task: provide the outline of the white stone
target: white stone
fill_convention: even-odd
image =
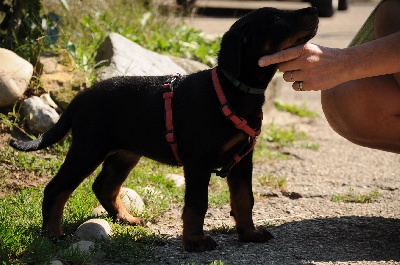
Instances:
[[[111,33],[99,47],[95,60],[99,65],[107,65],[98,72],[97,80],[100,81],[116,76],[149,76],[168,75],[176,73],[186,74],[186,71],[175,63],[172,59],[165,55],[161,55],[152,51],[146,49],[117,33]]]
[[[84,240],[80,241],[71,245],[70,249],[73,250],[79,250],[79,252],[92,252],[95,246],[95,243],[91,241],[87,241]]]
[[[165,177],[166,179],[171,180],[174,182],[176,187],[181,187],[185,186],[185,179],[182,175],[174,174],[166,174]]]
[[[74,235],[74,239],[75,238],[86,240],[94,240],[103,238],[108,239],[110,238],[111,231],[111,227],[107,221],[102,219],[91,219],[79,226]]]
[[[93,211],[93,216],[95,217],[99,217],[105,214],[107,214],[107,212],[104,208],[104,207],[100,205],[101,206],[96,207]]]
[[[0,107],[4,107],[12,105],[14,103],[23,95],[27,88],[33,73],[33,67],[30,63],[13,52],[6,49],[0,48]]]
[[[55,109],[56,111],[60,111],[59,107],[58,106],[51,97],[50,94],[46,93],[45,93],[41,95],[40,96],[40,97],[44,103]]]
[[[36,135],[41,134],[49,130],[59,119],[59,115],[56,110],[51,107],[43,102],[43,100],[36,96],[27,99],[22,103],[21,110],[21,115],[25,118],[27,127],[32,133]]]
[[[138,214],[144,211],[145,206],[143,201],[137,192],[131,189],[123,187],[120,192],[120,194],[122,202],[126,208],[129,212]]]

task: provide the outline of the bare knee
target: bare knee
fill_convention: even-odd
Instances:
[[[351,124],[348,120],[348,116],[346,120],[345,111],[343,111],[343,106],[340,106],[339,101],[335,93],[334,89],[323,91],[321,93],[321,102],[323,111],[325,115],[326,119],[333,130],[340,135],[345,138],[351,141],[352,135],[356,134],[355,130]]]
[[[377,126],[377,121],[381,120],[386,115],[383,109],[379,107],[375,102],[372,102],[372,91],[368,92],[366,89],[363,93],[356,92],[358,90],[354,87],[356,82],[350,82],[326,91],[321,92],[321,103],[326,118],[332,129],[337,133],[348,140],[356,144],[364,146],[372,147],[373,143],[376,139],[375,137],[379,134],[374,127]]]

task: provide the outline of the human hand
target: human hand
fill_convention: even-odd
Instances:
[[[336,86],[345,81],[347,77],[345,65],[343,61],[344,50],[325,47],[309,43],[308,43],[283,50],[271,55],[263,56],[259,61],[259,66],[264,67],[273,64],[277,64],[279,70],[283,72],[283,77],[286,82],[293,82],[292,88],[295,90],[301,91],[306,90],[325,90]]]

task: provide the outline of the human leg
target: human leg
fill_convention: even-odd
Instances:
[[[321,102],[326,117],[330,125],[336,132],[350,141],[363,146],[398,153],[400,153],[400,73],[396,73],[391,75],[387,75],[351,81],[340,85],[334,88],[321,92]],[[375,20],[375,32],[376,38],[384,37],[393,33],[400,31],[400,18],[398,14],[400,11],[400,1],[394,0],[385,0],[377,10]]]

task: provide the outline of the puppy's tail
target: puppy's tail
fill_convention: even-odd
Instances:
[[[61,140],[68,132],[71,127],[72,123],[72,117],[71,113],[70,108],[67,108],[58,121],[51,129],[38,137],[37,139],[29,141],[24,141],[13,139],[9,142],[10,146],[20,151],[34,151],[46,148]]]

